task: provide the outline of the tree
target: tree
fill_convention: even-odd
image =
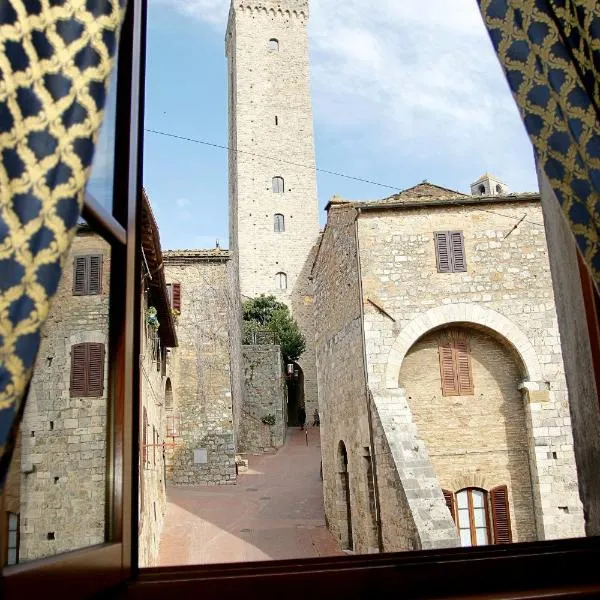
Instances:
[[[285,361],[292,362],[297,361],[306,349],[306,341],[297,323],[291,315],[288,307],[273,296],[265,296],[264,294],[254,299],[249,299],[243,303],[244,335],[244,343],[249,343],[253,332],[266,330],[275,333]]]

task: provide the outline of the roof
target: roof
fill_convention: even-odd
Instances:
[[[173,250],[165,251],[163,255],[165,262],[171,263],[184,261],[184,262],[207,261],[229,261],[232,257],[232,253],[230,250],[217,248],[211,249],[193,249]]]
[[[149,294],[149,301],[157,310],[157,315],[160,325],[158,332],[161,341],[165,347],[174,347],[178,345],[175,325],[168,296],[164,272],[163,255],[161,247],[158,227],[152,211],[148,197],[143,189],[142,200],[142,220],[141,235],[143,258],[147,267],[143,267],[148,277],[147,283]]]
[[[473,186],[488,179],[490,179],[500,183],[502,183],[502,181],[497,177],[491,174],[486,172],[472,184]]]

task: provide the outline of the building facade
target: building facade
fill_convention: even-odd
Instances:
[[[383,201],[355,203],[333,199],[314,270],[316,303],[317,359],[321,408],[325,505],[329,523],[343,545],[364,552],[378,544],[383,551],[570,537],[583,534],[583,516],[578,493],[566,383],[539,195],[534,194],[469,196],[424,183]]]
[[[229,89],[229,144],[232,149],[229,156],[230,246],[238,269],[242,296],[252,298],[261,294],[274,295],[290,307],[307,340],[307,349],[298,363],[303,373],[305,411],[310,415],[317,406],[317,394],[313,340],[312,295],[309,279],[312,252],[319,230],[312,109],[310,87],[307,25],[309,16],[308,0],[263,0],[251,3],[243,0],[234,0],[231,5],[226,40]]]

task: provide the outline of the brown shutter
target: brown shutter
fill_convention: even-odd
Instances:
[[[147,411],[144,406],[143,413],[143,418],[142,441],[142,457],[143,465],[146,466],[148,461],[147,431],[148,425]]]
[[[102,291],[102,255],[93,255],[89,257],[88,286],[88,294],[100,294]]]
[[[449,236],[448,232],[435,232],[435,243],[437,266],[438,272],[443,273],[448,273],[452,271],[451,262],[450,251]]]
[[[456,522],[455,504],[454,493],[450,491],[442,489],[442,490],[446,504],[451,514],[453,520]]]
[[[494,540],[494,544],[504,544],[512,542],[512,537],[510,523],[510,515],[508,499],[508,493],[507,486],[503,485],[492,489],[489,493],[492,513]]]
[[[460,335],[454,340],[455,358],[457,375],[458,391],[460,395],[473,395],[474,393],[471,364],[470,349],[468,341],[464,336]]]
[[[86,256],[84,256],[74,258],[73,287],[73,295],[82,295],[86,294],[88,274],[88,268],[89,264]]]
[[[70,385],[70,397],[81,397],[86,395],[87,389],[86,373],[87,369],[87,355],[86,344],[79,344],[71,346],[71,362]]]
[[[181,312],[181,283],[172,283],[172,309]]]
[[[459,395],[459,389],[456,374],[452,343],[450,339],[444,339],[439,341],[439,348],[440,370],[442,394],[445,396],[452,396]]]
[[[454,231],[449,233],[449,241],[451,257],[452,271],[455,272],[467,272],[463,233],[459,231]]]
[[[87,343],[88,359],[88,367],[87,372],[88,386],[87,395],[93,397],[100,397],[103,395],[104,375],[104,345],[100,343]]]

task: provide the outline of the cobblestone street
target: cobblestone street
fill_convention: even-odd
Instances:
[[[169,487],[167,515],[160,545],[160,565],[165,566],[301,558],[342,554],[325,525],[320,474],[320,441],[318,428],[309,428],[307,448],[304,431],[294,428],[288,430],[287,444],[275,455],[249,456],[249,470],[239,475],[237,485],[209,487]]]

